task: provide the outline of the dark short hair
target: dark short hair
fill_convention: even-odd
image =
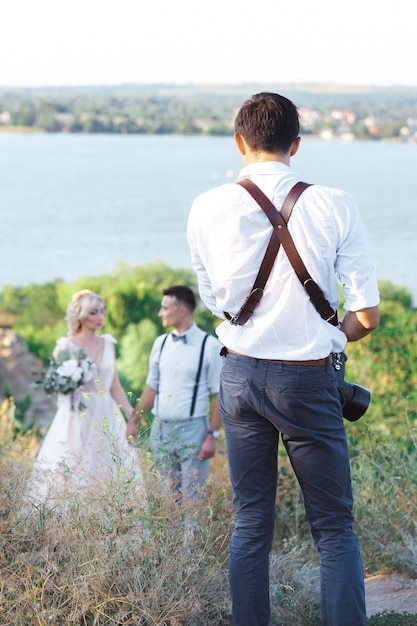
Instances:
[[[293,102],[281,95],[270,92],[263,92],[254,95],[242,105],[237,114],[235,121],[235,133],[242,136],[250,148],[256,151],[263,151],[273,153],[277,152],[287,154],[294,140],[299,136],[300,128],[298,111]]]
[[[183,285],[175,285],[167,288],[163,290],[163,295],[170,296],[174,296],[177,300],[180,305],[184,305],[193,313],[196,307],[196,298],[194,292],[190,287]]]

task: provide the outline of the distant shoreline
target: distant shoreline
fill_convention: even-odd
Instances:
[[[32,127],[26,126],[1,126],[0,124],[0,132],[11,133],[33,133],[37,132],[41,133],[45,133],[48,132],[42,129],[37,129]]]
[[[417,87],[333,85],[325,84],[262,84],[249,83],[237,85],[208,85],[128,84],[88,87],[0,88],[0,131],[17,132],[30,132],[137,135],[232,136],[234,131],[234,117],[242,102],[259,90],[278,91],[297,104],[302,132],[325,140],[352,134],[352,140],[395,140],[413,143],[417,142]]]
[[[368,138],[358,138],[351,136],[347,137],[336,135],[329,137],[323,137],[319,135],[307,134],[301,134],[303,141],[313,140],[317,140],[325,142],[331,141],[350,142],[368,141],[390,143],[402,143],[417,144],[417,137],[400,138],[398,137]],[[30,134],[67,135],[93,135],[98,136],[102,135],[111,136],[121,136],[121,133],[109,132],[80,132],[58,131],[48,131],[44,129],[22,126],[0,126],[0,133],[19,134]],[[220,135],[212,135],[204,133],[183,134],[182,133],[127,133],[123,136],[157,136],[166,135],[188,137],[217,137]],[[232,137],[232,134],[224,133],[223,137]]]

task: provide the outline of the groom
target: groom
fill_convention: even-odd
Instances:
[[[127,436],[137,437],[141,414],[152,408],[153,418],[150,440],[152,453],[160,468],[162,474],[175,490],[182,492],[185,497],[194,497],[204,489],[208,477],[209,459],[215,455],[217,440],[220,436],[219,390],[221,362],[220,352],[221,346],[215,337],[207,334],[196,325],[193,318],[196,302],[194,292],[188,286],[178,285],[164,289],[159,315],[164,328],[173,328],[172,332],[160,336],[154,341],[149,360],[149,370],[145,387],[138,403],[137,410],[129,420],[127,428]]]

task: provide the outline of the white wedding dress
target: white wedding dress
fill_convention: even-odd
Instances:
[[[93,364],[92,379],[81,386],[74,394],[58,394],[57,403],[58,409],[38,453],[32,475],[32,482],[29,499],[36,503],[47,500],[54,501],[58,492],[62,492],[67,488],[78,491],[85,488],[92,492],[102,491],[112,484],[127,483],[134,489],[142,489],[142,477],[137,450],[129,444],[126,438],[126,422],[110,393],[110,388],[116,369],[114,345],[117,341],[110,335],[102,335],[104,345],[100,363]],[[66,351],[70,352],[80,348],[67,336],[58,340],[54,353]]]

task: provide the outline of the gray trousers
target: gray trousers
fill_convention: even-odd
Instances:
[[[323,626],[366,626],[364,581],[357,538],[353,530],[352,495],[349,456],[335,373],[329,362],[324,366],[295,366],[229,354],[224,359],[221,380],[220,402],[225,431],[234,504],[235,526],[231,540],[229,569],[235,626],[266,626],[270,623],[269,560],[274,530],[277,478],[278,442],[281,437],[303,493],[306,513],[320,557],[322,612]]]
[[[153,421],[150,434],[150,444],[153,457],[165,482],[181,493],[186,498],[195,497],[203,492],[208,476],[209,460],[199,461],[198,454],[200,447],[207,435],[208,427],[208,421],[206,417],[195,417],[183,420],[163,420],[157,417]]]

